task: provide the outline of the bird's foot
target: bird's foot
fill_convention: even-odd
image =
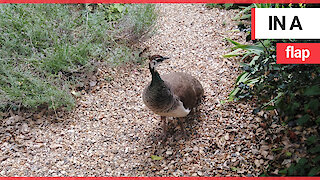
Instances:
[[[167,133],[162,133],[160,136],[160,140],[163,145],[166,141],[167,141],[168,137]]]

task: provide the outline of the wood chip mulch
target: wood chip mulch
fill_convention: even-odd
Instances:
[[[171,118],[169,129],[171,133],[167,142],[163,144],[156,139],[161,134],[160,117],[146,108],[142,101],[141,93],[151,78],[146,64],[142,65],[127,64],[117,67],[100,67],[96,75],[97,82],[93,82],[91,90],[78,98],[77,107],[70,113],[61,119],[54,121],[48,116],[31,116],[27,117],[15,116],[3,120],[1,128],[0,157],[0,176],[7,176],[256,176],[260,175],[274,157],[271,153],[270,146],[264,139],[267,133],[261,125],[263,117],[252,115],[253,106],[246,102],[221,104],[220,101],[225,99],[232,89],[236,78],[240,72],[238,62],[234,59],[225,59],[220,56],[230,52],[231,45],[223,37],[228,37],[236,41],[244,43],[245,37],[244,33],[237,31],[237,22],[231,20],[239,10],[207,9],[204,4],[158,4],[157,8],[159,12],[159,18],[157,24],[157,32],[150,38],[138,44],[141,48],[148,47],[151,53],[169,56],[170,60],[160,65],[158,71],[163,74],[174,71],[185,71],[198,78],[205,90],[205,97],[194,116],[188,118],[186,125],[188,139],[179,137],[180,130],[175,120]],[[275,131],[281,131],[282,126],[275,126]],[[151,159],[151,156],[159,158],[160,160]]]

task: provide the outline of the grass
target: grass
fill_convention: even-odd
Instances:
[[[44,105],[52,109],[63,108],[70,109],[74,106],[75,101],[70,92],[75,82],[82,80],[79,74],[83,74],[93,71],[95,65],[97,61],[106,61],[116,65],[133,60],[138,61],[137,52],[130,46],[135,42],[147,34],[152,31],[152,26],[156,19],[154,5],[93,4],[79,5],[49,4],[2,4],[0,10],[0,111],[6,111],[10,109],[24,108],[33,109]]]

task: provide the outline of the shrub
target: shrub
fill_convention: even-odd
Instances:
[[[257,113],[263,109],[268,111],[275,110],[278,112],[280,123],[289,124],[289,128],[293,126],[311,127],[319,127],[320,121],[320,69],[319,65],[288,65],[276,64],[276,43],[287,42],[293,43],[297,42],[301,43],[306,42],[320,42],[315,40],[266,40],[254,42],[252,46],[238,43],[230,39],[228,39],[234,46],[231,53],[224,55],[224,57],[229,57],[240,56],[241,66],[243,70],[242,74],[236,79],[235,87],[226,101],[232,101],[253,99],[256,103],[258,107],[252,113]],[[309,152],[306,157],[301,157],[300,161],[291,165],[289,168],[278,172],[283,175],[305,175],[313,176],[319,174],[320,169],[317,163],[319,160],[319,134],[314,134],[312,143],[306,146]],[[270,5],[269,7],[276,7],[280,5]],[[305,7],[302,3],[298,7]],[[314,158],[318,159],[315,163]]]
[[[4,4],[0,6],[0,30],[1,34],[0,39],[0,103],[0,110],[4,111],[10,108],[24,107],[34,109],[41,105],[45,105],[51,108],[67,107],[69,110],[74,106],[74,100],[69,91],[70,87],[77,81],[81,81],[79,74],[87,73],[93,71],[96,61],[104,60],[117,64],[124,61],[134,60],[138,57],[131,55],[136,54],[129,39],[118,36],[127,29],[121,22],[127,21],[131,26],[133,35],[138,39],[144,34],[149,32],[150,28],[154,24],[156,16],[153,5],[94,4],[76,5],[52,4]]]

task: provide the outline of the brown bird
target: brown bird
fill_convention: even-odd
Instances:
[[[160,63],[169,58],[158,55],[154,55],[149,58],[149,69],[151,73],[152,77],[151,81],[144,90],[143,95],[143,101],[147,107],[155,113],[161,116],[162,125],[163,131],[163,140],[166,140],[167,136],[167,124],[166,117],[178,117],[178,123],[184,136],[186,136],[185,129],[183,125],[184,119],[183,117],[187,116],[193,108],[197,106],[203,95],[204,91],[202,86],[199,81],[190,75],[186,73],[182,72],[174,72],[164,75],[160,76],[156,68]]]

